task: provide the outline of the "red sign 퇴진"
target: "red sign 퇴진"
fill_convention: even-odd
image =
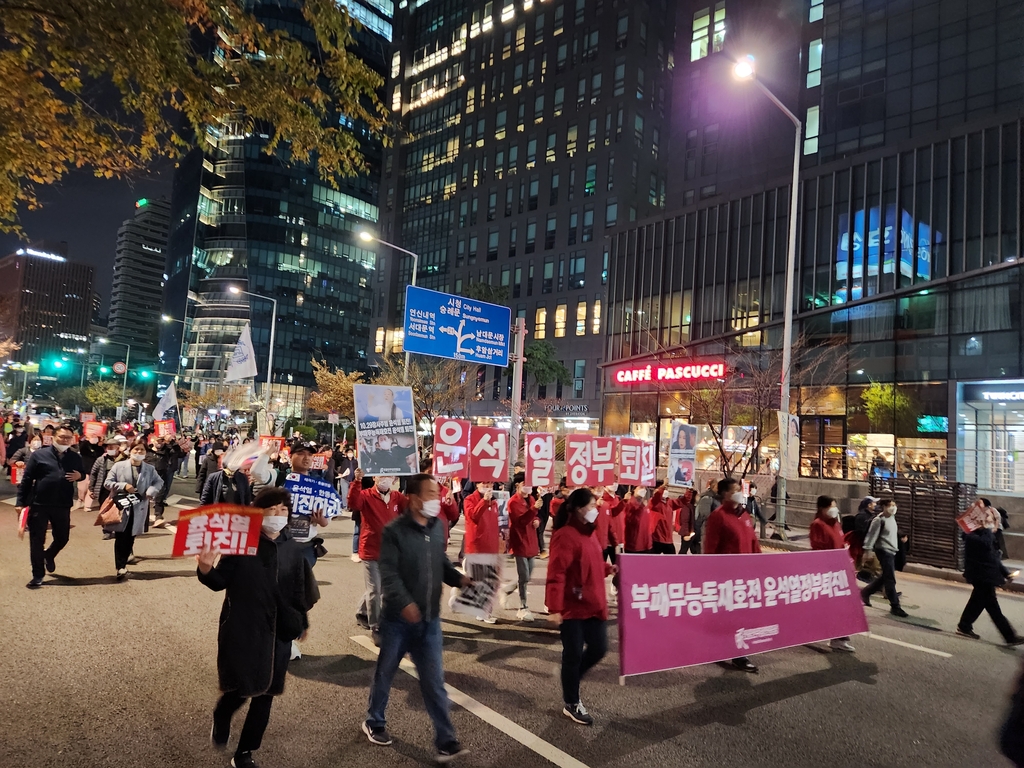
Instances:
[[[620,368],[614,372],[613,378],[616,383],[623,384],[628,384],[652,382],[680,382],[684,381],[725,378],[726,372],[726,366],[723,361],[713,363],[659,364]]]
[[[618,479],[621,484],[653,487],[656,483],[656,455],[654,443],[635,438],[620,438],[619,443],[619,460]]]
[[[440,476],[452,476],[463,477],[467,476],[471,443],[471,427],[469,421],[459,419],[437,418],[434,425],[433,464],[433,474]]]
[[[205,548],[211,548],[223,555],[256,555],[262,522],[262,510],[257,508],[223,504],[200,507],[180,513],[172,549],[172,558],[199,554]]]

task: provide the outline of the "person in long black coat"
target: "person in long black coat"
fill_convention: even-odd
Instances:
[[[224,556],[214,568],[217,553],[207,548],[198,557],[198,579],[213,591],[227,591],[220,618],[217,664],[221,696],[214,710],[211,740],[215,747],[224,749],[229,741],[231,717],[248,699],[252,698],[232,763],[235,768],[255,768],[252,753],[260,748],[274,697],[282,693],[293,640],[304,637],[308,629],[308,612],[318,597],[315,578],[299,544],[289,537],[287,526],[290,498],[288,492],[280,488],[266,488],[253,501],[264,513],[261,535],[256,556]]]
[[[976,639],[980,637],[973,630],[973,625],[984,610],[988,612],[1007,645],[1024,645],[1024,637],[1019,636],[1002,613],[998,603],[996,589],[1005,583],[1010,574],[1002,562],[995,535],[999,525],[996,510],[987,506],[989,515],[985,525],[964,537],[965,580],[973,586],[973,591],[958,623],[956,633]]]

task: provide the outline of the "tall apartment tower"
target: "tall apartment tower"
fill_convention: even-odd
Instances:
[[[165,199],[152,200],[140,199],[136,204],[135,216],[125,221],[119,229],[114,264],[108,330],[111,340],[131,346],[132,359],[143,365],[152,365],[158,362],[157,350],[170,212],[170,202]]]
[[[276,318],[271,394],[278,416],[302,415],[308,390],[314,385],[311,361],[316,356],[343,370],[365,369],[369,332],[370,284],[375,256],[356,236],[359,230],[378,226],[377,195],[381,168],[380,145],[367,139],[361,148],[371,170],[359,178],[339,179],[338,190],[323,181],[310,165],[283,162],[280,152],[270,157],[263,151],[265,139],[238,120],[208,127],[198,146],[180,165],[174,179],[164,310],[173,320],[164,325],[160,346],[163,370],[176,372],[195,388],[221,383],[240,331],[248,321],[256,354],[260,397],[266,376],[275,306]],[[391,37],[390,2],[377,0],[347,2],[349,13],[363,25],[355,34],[358,55],[383,76]],[[269,29],[282,29],[297,37],[313,38],[298,0],[252,2],[252,11]],[[365,126],[353,124],[352,131],[366,137]]]
[[[498,0],[463,2],[408,2],[396,11],[397,47],[392,54],[387,97],[405,132],[385,156],[380,237],[419,255],[417,284],[461,294],[478,282],[507,288],[513,316],[526,318],[527,341],[549,340],[573,378],[569,384],[526,381],[533,418],[552,417],[554,429],[593,427],[599,409],[609,231],[662,210],[666,193],[665,155],[670,113],[675,4],[660,0]],[[372,349],[375,354],[401,351],[405,284],[411,279],[412,259],[381,245],[373,291]],[[470,405],[471,416],[487,418],[508,411],[498,401],[511,396],[511,376],[503,369],[482,365],[476,375],[476,398]]]

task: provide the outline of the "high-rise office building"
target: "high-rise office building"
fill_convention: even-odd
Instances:
[[[283,162],[281,152],[269,157],[263,150],[265,138],[239,121],[228,120],[208,127],[198,147],[179,166],[173,186],[164,311],[172,320],[164,324],[160,347],[162,370],[177,371],[195,386],[220,383],[242,326],[250,321],[257,362],[260,397],[265,379],[275,306],[276,318],[273,371],[273,411],[281,415],[301,414],[312,380],[311,358],[322,357],[328,364],[349,371],[366,367],[366,340],[369,335],[370,284],[375,256],[357,237],[358,230],[378,225],[377,191],[380,174],[380,145],[368,139],[361,145],[370,169],[364,176],[339,180],[339,189],[332,188],[308,165]],[[389,0],[371,0],[346,4],[363,29],[355,33],[358,54],[373,68],[383,74],[391,32]],[[268,28],[287,30],[291,35],[311,34],[302,16],[301,2],[253,2],[252,11]],[[367,136],[363,126],[353,124],[356,135]]]
[[[131,359],[140,365],[150,366],[158,362],[157,351],[170,211],[170,202],[164,199],[139,199],[134,216],[126,220],[119,229],[113,271],[108,328],[108,336],[113,341],[131,346]]]
[[[391,59],[388,100],[406,132],[385,156],[380,237],[419,255],[417,284],[460,294],[479,282],[506,289],[513,316],[526,318],[527,341],[548,340],[572,376],[568,384],[526,380],[532,418],[552,417],[551,429],[595,426],[599,403],[608,269],[608,231],[661,210],[666,196],[665,152],[670,109],[674,4],[659,0],[530,0],[403,3],[396,14],[397,45]],[[401,351],[405,286],[411,279],[412,259],[380,245],[373,294],[372,351],[377,354]],[[511,377],[504,369],[482,365],[475,374],[476,398],[468,404],[471,416],[486,417],[508,414],[498,401],[511,396]]]
[[[21,346],[11,356],[17,363],[38,362],[62,355],[79,355],[89,340],[92,312],[94,268],[88,265],[68,261],[66,242],[58,246],[41,243],[24,247],[0,260],[0,332]]]
[[[792,398],[801,425],[802,475],[864,481],[873,468],[974,483],[989,492],[1024,490],[1015,452],[1024,447],[1024,336],[1021,197],[1022,101],[1024,97],[1024,10],[1016,1],[808,0],[798,4],[708,0],[680,5],[680,30],[692,23],[692,42],[679,35],[673,157],[683,168],[670,170],[677,209],[619,232],[612,243],[606,388],[602,429],[608,434],[647,433],[667,440],[667,413],[685,420],[691,402],[680,379],[683,364],[737,361],[746,350],[775,355],[781,346],[794,126],[753,83],[731,82],[732,62],[754,51],[757,75],[802,122],[794,310],[796,332],[812,355],[818,347],[835,356],[812,386],[794,387]],[[741,409],[730,417],[738,451],[749,423]],[[773,436],[755,463],[774,455]],[[698,461],[714,461],[715,452],[698,453]],[[702,164],[713,145],[715,163]]]

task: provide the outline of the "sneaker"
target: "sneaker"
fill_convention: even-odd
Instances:
[[[890,611],[891,615],[902,618],[906,618],[910,615],[900,607],[893,607]]]
[[[123,581],[127,577],[128,573],[127,568],[119,568],[116,573],[116,581]]]
[[[848,640],[840,639],[832,639],[829,644],[830,648],[835,651],[855,652],[855,648]]]
[[[507,603],[507,600],[510,594],[510,593],[505,591],[504,588],[501,588],[499,596],[499,600],[500,606],[503,610],[509,610]]]
[[[137,559],[135,555],[134,554],[130,554],[126,562],[130,565],[133,565],[137,563]]]
[[[447,744],[438,750],[436,760],[437,764],[446,764],[450,762],[460,755],[466,754],[470,751],[457,741],[452,741]]]
[[[226,723],[219,723],[215,717],[211,727],[211,742],[214,748],[221,750],[226,749],[230,735],[230,720]]]
[[[517,616],[518,620],[527,622],[531,622],[535,620],[534,614],[527,609],[527,608],[523,608],[518,611]]]
[[[1006,642],[1006,646],[1011,647],[1017,646],[1024,645],[1024,637],[1021,636],[1017,636],[1012,639]]]
[[[755,674],[759,672],[758,667],[746,658],[733,660],[732,664],[736,669]]]
[[[549,558],[549,554],[548,550],[543,552],[539,553],[538,558],[544,560],[548,559]]]
[[[581,702],[571,705],[566,703],[563,708],[563,714],[570,719],[579,724],[590,726],[593,725],[594,719],[589,714]]]
[[[358,553],[353,553],[351,556],[351,561],[354,563],[359,563],[360,561],[360,557]]]
[[[361,730],[367,737],[370,743],[380,746],[390,746],[393,742],[391,737],[384,727],[372,728],[369,726],[368,722],[364,721],[361,726]]]
[[[492,625],[496,624],[496,619],[489,615],[485,617],[478,617],[478,620],[488,624]]]
[[[152,527],[159,528],[164,526],[166,521],[161,517],[157,517],[152,523]]]
[[[35,589],[40,588],[43,584],[43,580],[40,576],[40,578],[34,578],[26,584],[26,587],[30,589]]]
[[[979,635],[969,628],[965,628],[959,625],[956,628],[956,634],[970,638],[975,640],[980,639],[980,635]]]
[[[43,559],[45,568],[48,573],[53,573],[55,570],[55,560],[53,556],[44,552]]]
[[[251,752],[241,752],[243,753],[238,753],[232,758],[231,763],[232,768],[259,768],[253,757]]]
[[[381,644],[381,637],[380,632],[378,628],[371,628],[371,639],[375,647],[380,648]]]
[[[148,521],[150,525],[154,524],[156,519],[155,515],[151,514],[148,517]]]
[[[301,651],[298,642],[295,640],[291,640],[291,651],[290,660],[301,659]]]
[[[371,628],[366,615],[357,614],[355,617],[356,622],[358,626],[365,630],[370,630]]]
[[[104,531],[102,535],[102,539],[105,540],[110,540],[114,539],[114,535],[113,533],[108,531]]]

